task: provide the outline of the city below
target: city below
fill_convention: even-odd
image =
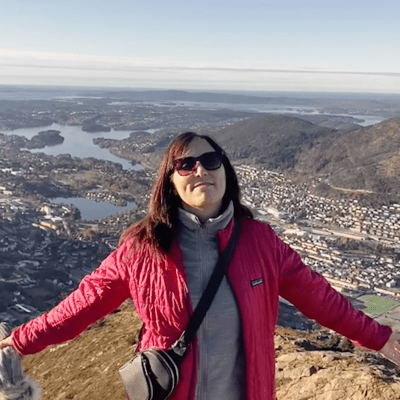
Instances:
[[[304,262],[326,277],[334,287],[350,298],[356,306],[360,306],[376,318],[395,326],[400,320],[400,302],[395,301],[400,294],[400,234],[400,205],[384,206],[376,209],[359,205],[357,200],[335,200],[316,196],[306,186],[293,183],[282,174],[251,166],[235,165],[241,185],[243,201],[252,209],[256,217],[269,223],[284,241],[301,254]],[[15,325],[46,310],[76,287],[82,277],[96,268],[103,258],[116,246],[119,233],[132,221],[145,216],[145,206],[141,205],[134,210],[94,222],[83,221],[76,216],[77,210],[70,206],[47,203],[33,203],[0,186],[0,209],[4,222],[0,228],[0,251],[3,261],[0,268],[0,284],[8,283],[5,287],[13,289],[7,308],[0,311],[0,318]]]
[[[0,319],[15,326],[51,308],[77,286],[84,275],[93,271],[116,246],[121,232],[131,224],[145,216],[151,187],[161,155],[172,136],[185,130],[218,134],[220,129],[261,114],[258,110],[239,111],[212,105],[153,100],[141,101],[124,93],[123,97],[101,98],[88,96],[52,100],[2,101],[5,110],[14,110],[0,113],[0,173]],[[243,202],[252,209],[256,217],[269,223],[283,240],[301,254],[304,262],[323,275],[357,307],[382,322],[400,328],[400,205],[390,201],[385,204],[360,202],[354,191],[338,187],[343,196],[322,197],[315,188],[322,182],[311,178],[302,183],[289,179],[289,175],[269,169],[258,163],[232,158],[241,183]],[[359,129],[355,125],[359,120],[342,114],[376,114],[374,102],[355,102],[356,109],[348,109],[348,103],[337,102],[331,104],[324,103],[325,113],[320,107],[317,115],[305,115],[302,108],[297,113],[310,122],[330,127],[332,134],[343,125],[348,129]],[[84,158],[55,151],[67,143],[73,127],[75,136],[93,135],[94,131],[110,132],[110,137],[93,137],[94,147],[102,148],[133,165],[138,164],[142,168],[125,168],[120,164],[91,156]],[[82,218],[83,213],[66,199],[83,198],[88,201],[110,203],[116,206],[134,205],[129,210],[103,218],[90,220]],[[392,102],[381,107],[386,113],[382,118],[398,114],[399,102]],[[32,129],[37,126],[37,135],[29,138],[12,133],[16,129]],[[127,131],[126,139],[112,139],[112,133],[117,129]],[[307,106],[321,107],[321,102],[301,101],[292,108]],[[68,128],[63,136],[53,130],[45,130],[54,125]],[[299,118],[289,117],[278,121],[290,124],[298,125]],[[328,107],[334,107],[337,115],[327,113]]]

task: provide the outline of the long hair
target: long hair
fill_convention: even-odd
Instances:
[[[165,251],[168,252],[176,235],[178,222],[178,208],[181,204],[181,200],[174,190],[174,188],[171,178],[174,171],[173,161],[179,158],[184,154],[192,140],[196,138],[204,139],[213,147],[215,151],[222,155],[222,162],[225,168],[226,180],[226,189],[222,201],[222,209],[224,210],[232,200],[234,208],[234,214],[239,217],[244,217],[253,218],[252,212],[240,202],[240,190],[236,173],[228,158],[223,150],[213,139],[206,135],[199,135],[193,132],[186,132],[176,137],[169,145],[160,164],[157,176],[152,188],[149,206],[147,216],[142,220],[126,229],[122,234],[120,238],[120,245],[127,239],[134,238],[146,241],[155,245]]]

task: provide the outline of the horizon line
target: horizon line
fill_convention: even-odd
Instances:
[[[277,90],[269,90],[263,89],[259,90],[249,89],[214,89],[210,88],[206,89],[183,88],[174,89],[168,88],[164,88],[160,86],[150,87],[142,87],[138,86],[128,87],[125,85],[117,86],[119,85],[94,85],[64,84],[63,83],[57,84],[51,83],[47,84],[39,83],[0,83],[0,88],[9,87],[7,88],[20,87],[24,87],[32,89],[39,88],[48,88],[70,90],[84,89],[95,90],[104,90],[108,91],[113,90],[117,90],[126,92],[133,91],[144,91],[149,92],[153,91],[176,92],[212,93],[219,94],[232,92],[241,93],[251,93],[252,96],[256,96],[262,93],[281,94],[289,93],[296,94],[314,94],[347,95],[371,95],[400,97],[400,93],[388,92],[360,91],[349,91],[317,90],[299,90],[293,89],[289,90],[285,89]]]

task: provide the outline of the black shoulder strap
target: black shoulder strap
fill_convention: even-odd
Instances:
[[[234,223],[234,228],[230,239],[226,248],[219,258],[205,290],[185,330],[179,339],[172,347],[178,347],[184,352],[189,344],[191,343],[207,312],[211,304],[222,281],[224,275],[229,265],[235,250],[238,240],[240,232],[240,222],[239,218],[235,218]]]

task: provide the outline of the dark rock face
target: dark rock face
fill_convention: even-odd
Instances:
[[[31,149],[38,148],[43,148],[47,146],[55,146],[63,143],[65,138],[60,135],[61,132],[56,130],[48,130],[46,131],[41,131],[31,139],[26,142],[26,148]]]

